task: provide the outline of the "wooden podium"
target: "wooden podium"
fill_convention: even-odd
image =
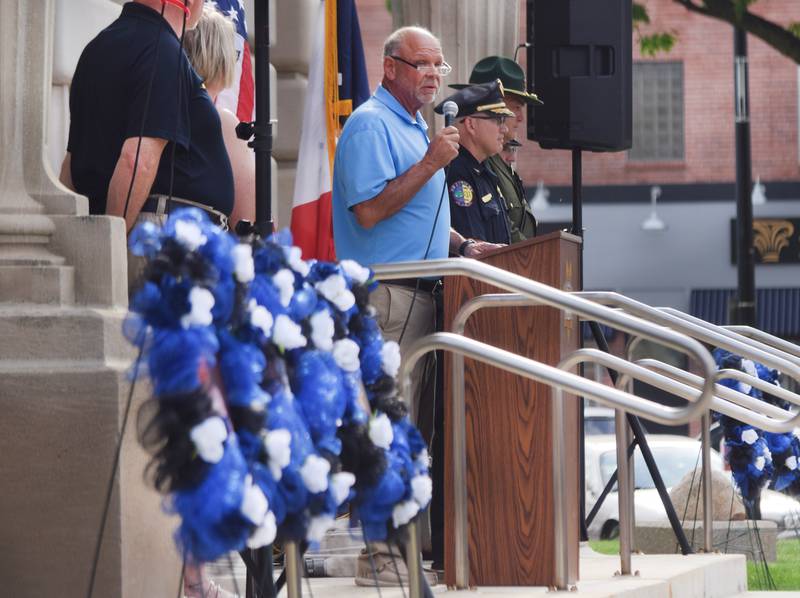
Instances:
[[[569,578],[578,579],[579,518],[578,419],[577,400],[565,394],[565,429],[551,430],[551,388],[471,359],[465,359],[467,474],[470,586],[551,586],[554,579],[554,499],[552,489],[552,434],[563,434],[567,441],[567,492],[561,507],[568,509]],[[580,331],[577,317],[549,307],[488,308],[471,315],[465,331],[466,336],[555,366],[564,355],[578,348]],[[498,250],[481,259],[489,264],[564,290],[579,290],[580,238],[563,232],[555,232]],[[455,586],[454,525],[450,389],[452,360],[448,356],[445,363],[445,578],[448,586]],[[450,331],[454,315],[465,302],[477,295],[507,291],[463,277],[448,277],[445,282],[445,330]]]

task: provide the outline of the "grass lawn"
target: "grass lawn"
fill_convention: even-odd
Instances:
[[[777,561],[769,564],[769,573],[775,585],[774,589],[782,591],[800,590],[800,540],[796,539],[778,540],[777,547]],[[748,590],[761,590],[761,591],[770,589],[762,564],[747,562],[748,574]],[[619,554],[619,540],[598,540],[589,542],[592,549],[599,553],[606,554]]]

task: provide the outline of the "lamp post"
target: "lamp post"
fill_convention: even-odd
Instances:
[[[737,251],[737,292],[734,302],[731,306],[731,319],[735,324],[755,326],[756,322],[755,300],[754,257],[752,224],[753,216],[751,194],[752,183],[751,176],[751,159],[748,84],[748,66],[746,32],[737,26],[734,31],[734,84],[736,159],[736,200],[737,210],[736,229]]]

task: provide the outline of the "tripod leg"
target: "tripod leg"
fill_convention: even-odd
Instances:
[[[674,533],[681,547],[682,554],[694,554],[693,550],[689,544],[680,521],[669,496],[646,439],[644,430],[638,417],[627,413],[628,422],[634,435],[634,439],[639,445],[643,457],[663,504]],[[610,353],[607,341],[597,322],[588,322],[598,347],[602,351]],[[615,386],[619,375],[616,371],[609,369],[608,372]]]

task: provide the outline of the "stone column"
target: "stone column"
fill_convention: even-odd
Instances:
[[[454,69],[445,80],[445,86],[454,83],[467,83],[472,68],[477,61],[489,55],[498,55],[513,58],[519,39],[520,13],[518,0],[493,0],[489,2],[482,0],[392,0],[394,28],[406,25],[419,25],[430,29],[441,41],[445,59]],[[432,107],[426,107],[424,113],[427,122],[436,130],[443,125],[441,117],[433,118]],[[442,99],[452,90],[446,88],[439,94]]]
[[[45,109],[49,92],[54,8],[53,0],[0,0],[0,339],[0,479],[4,480],[0,498],[0,593],[5,596],[85,596],[123,411],[131,388],[126,376],[133,355],[120,330],[127,308],[125,230],[122,219],[85,215],[87,202],[66,190],[55,180],[44,159]],[[137,405],[147,393],[142,385],[134,395],[133,416],[124,439],[121,465],[113,487],[94,595],[128,598],[175,595],[181,566],[169,531],[175,525],[161,513],[159,496],[142,483],[145,457],[136,445],[134,424]]]
[[[26,90],[32,83],[28,70],[30,56],[26,52],[26,41],[29,34],[28,19],[35,11],[19,1],[5,1],[0,4],[0,71],[2,78],[0,89],[0,148],[4,148],[0,156],[0,296],[3,300],[30,301],[36,300],[48,303],[70,303],[74,300],[73,271],[65,262],[64,258],[53,254],[48,247],[55,230],[54,222],[45,215],[43,207],[28,195],[25,184],[23,161],[23,115],[25,111]]]

